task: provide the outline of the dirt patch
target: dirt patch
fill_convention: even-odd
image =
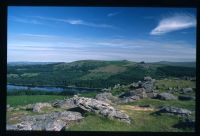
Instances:
[[[129,110],[142,111],[155,111],[155,109],[150,107],[144,107],[134,106],[128,105],[124,105],[120,107],[124,110]]]

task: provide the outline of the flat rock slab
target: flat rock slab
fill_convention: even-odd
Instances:
[[[157,94],[157,98],[161,100],[177,100],[178,98],[177,97],[170,93],[159,93],[161,94]]]
[[[119,120],[125,122],[130,123],[131,121],[128,115],[124,113],[119,110],[116,109],[109,104],[95,99],[82,97],[75,97],[73,98],[76,105],[82,109],[86,111],[96,113],[104,116],[105,117],[106,117]]]
[[[7,125],[7,130],[38,130],[55,131],[60,131],[64,128],[68,126],[71,121],[75,121],[83,119],[82,115],[78,112],[65,111],[63,112],[52,112],[51,114],[47,114],[31,116],[25,116],[21,118],[21,122],[17,124],[13,125]]]
[[[179,108],[171,106],[165,106],[167,107],[163,107],[157,112],[160,113],[168,113],[176,115],[190,115],[192,112],[189,110],[181,108]]]
[[[68,109],[77,107],[74,102],[74,100],[75,99],[71,98],[70,99],[58,100],[52,103],[52,106],[57,108]]]
[[[106,92],[102,93],[100,93],[95,96],[95,100],[96,98],[97,100],[106,102],[110,104],[112,103],[116,103],[118,100],[118,98],[114,96],[110,93]]]

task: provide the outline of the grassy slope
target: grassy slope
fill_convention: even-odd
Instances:
[[[177,116],[168,115],[162,114],[164,115],[160,116],[151,115],[152,111],[137,111],[129,109],[126,109],[126,105],[122,105],[124,106],[120,106],[120,109],[127,113],[130,117],[132,119],[132,123],[130,125],[126,123],[120,122],[115,120],[107,119],[103,117],[96,115],[90,115],[88,116],[83,120],[79,123],[73,125],[66,130],[69,131],[127,131],[154,132],[178,132],[191,131],[195,131],[192,129],[182,129],[174,128],[173,125],[177,124],[181,119],[181,118]]]
[[[29,95],[31,96],[25,95],[21,95],[23,96],[7,96],[7,104],[8,104],[15,107],[19,105],[23,105],[32,104],[38,102],[44,102],[55,101],[57,99],[62,99],[66,98],[66,96],[48,95]]]
[[[41,65],[35,65],[13,66],[8,66],[8,82],[18,84],[22,84],[45,85],[73,85],[85,87],[89,87],[102,88],[112,86],[118,83],[122,84],[126,84],[130,83],[134,81],[142,80],[144,76],[150,76],[154,78],[174,76],[178,76],[180,77],[184,75],[189,76],[194,76],[195,72],[195,68],[190,67],[184,67],[188,65],[182,64],[180,65],[173,65],[154,63],[146,63],[144,64],[127,61],[126,60],[122,61],[109,61],[87,60],[83,60],[81,61],[77,61],[69,63],[60,63]]]

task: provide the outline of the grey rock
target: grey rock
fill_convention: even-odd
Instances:
[[[79,120],[83,119],[83,118],[80,113],[76,112],[69,111],[66,111],[62,112],[53,112],[49,114],[38,115],[30,116],[25,116],[21,118],[21,122],[17,124],[13,125],[10,126],[10,125],[7,126],[7,130],[42,130],[55,131],[59,131],[61,130],[70,124],[70,122]]]
[[[140,81],[137,82],[138,86],[138,87],[142,87],[142,82]]]
[[[33,105],[33,112],[41,112],[42,110],[42,108],[47,107],[51,108],[52,107],[50,103],[37,103]]]
[[[119,103],[127,103],[136,101],[140,99],[140,97],[138,96],[131,96],[129,97],[119,98],[118,104]]]
[[[33,110],[33,104],[29,104],[24,106],[19,106],[20,109],[25,110]]]
[[[146,93],[147,97],[150,98],[157,98],[158,93],[150,92],[152,93]]]
[[[147,96],[146,92],[144,88],[137,88],[139,89],[131,90],[120,95],[119,98],[123,98],[127,97],[138,96],[140,98],[146,98]]]
[[[154,83],[156,81],[150,77],[144,77],[144,82],[142,84],[143,89],[144,88],[146,92],[153,92],[154,87]]]
[[[193,91],[193,89],[191,88],[182,88],[181,91],[182,93],[187,94],[188,93],[192,93]]]
[[[121,87],[120,84],[118,84],[114,86],[113,89],[117,89]]]
[[[116,103],[118,100],[118,98],[114,96],[110,93],[105,92],[103,93],[98,94],[95,96],[95,100],[96,99],[100,101],[103,101],[111,104],[112,103]]]
[[[7,124],[6,126],[6,130],[17,130],[17,125],[11,125]]]
[[[140,88],[142,84],[141,80],[140,82],[136,82],[138,83],[133,82],[133,83],[129,85],[129,87],[131,90],[134,89]]]
[[[179,108],[171,106],[165,106],[167,107],[162,107],[159,111],[159,112],[164,113],[169,113],[177,115],[190,115],[192,112],[189,110],[181,108]]]
[[[144,81],[152,81],[152,78],[149,76],[145,77],[144,76]]]
[[[7,105],[7,111],[13,111],[15,109],[9,105]]]
[[[157,98],[163,100],[176,100],[178,98],[172,94],[168,93],[161,93],[157,95]]]
[[[11,107],[8,103],[7,106],[7,108],[10,108]]]
[[[82,97],[76,97],[78,98],[74,98],[76,105],[82,109],[86,111],[96,113],[104,116],[107,117],[115,119],[129,123],[130,123],[131,120],[130,119],[128,115],[116,109],[109,104],[95,99]]]
[[[71,99],[58,100],[52,103],[52,106],[55,107],[59,108],[68,109],[72,108],[77,107],[74,102],[74,99],[70,98]]]
[[[102,92],[110,92],[111,90],[111,88],[107,88],[109,89],[105,88],[100,91]]]

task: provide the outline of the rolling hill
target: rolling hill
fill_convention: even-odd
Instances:
[[[133,62],[125,60],[117,61],[88,60],[82,60],[68,63],[63,62],[42,64],[38,63],[34,63],[33,65],[29,64],[17,65],[10,65],[8,62],[8,73],[7,75],[8,79],[8,83],[12,84],[29,85],[36,85],[34,86],[42,85],[65,86],[92,87],[90,88],[103,88],[113,86],[118,83],[123,84],[129,84],[135,81],[142,80],[144,76],[150,76],[156,79],[168,77],[182,77],[186,76],[191,77],[196,77],[196,71],[195,62],[167,62],[145,63],[141,63]]]

